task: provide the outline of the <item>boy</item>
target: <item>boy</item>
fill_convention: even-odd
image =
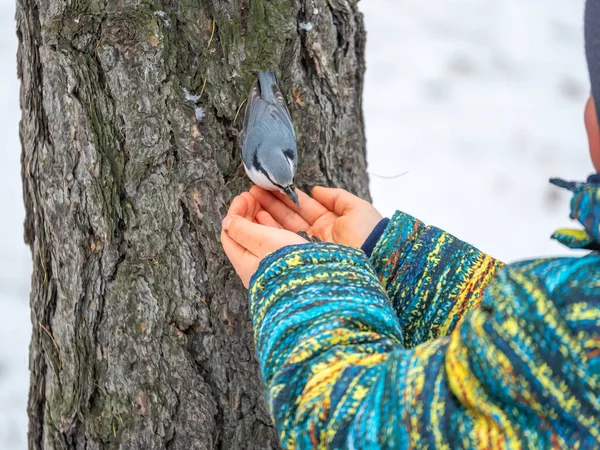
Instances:
[[[584,230],[561,230],[553,236],[570,247],[592,250],[587,256],[529,261],[507,266],[450,235],[399,211],[388,222],[369,204],[340,189],[314,188],[312,198],[300,192],[300,210],[284,197],[255,187],[235,199],[223,223],[222,242],[226,253],[248,290],[261,372],[266,384],[269,406],[284,448],[378,448],[531,447],[590,448],[600,446],[600,183],[600,173],[583,183],[553,182],[573,192],[571,217],[582,223]],[[600,0],[587,0],[585,24],[586,50],[593,92],[584,114],[595,169],[600,172],[600,133],[596,113],[600,92]],[[295,232],[304,231],[326,242],[307,243]]]

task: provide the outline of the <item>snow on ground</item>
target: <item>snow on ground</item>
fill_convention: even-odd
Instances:
[[[568,225],[568,197],[549,187],[546,181],[551,175],[582,179],[592,170],[587,155],[582,113],[588,89],[581,31],[583,0],[447,0],[443,2],[398,0],[364,0],[359,4],[365,15],[368,34],[365,104],[370,172],[386,176],[409,171],[407,175],[389,181],[372,176],[372,192],[377,208],[389,216],[397,207],[448,230],[502,259],[510,260],[539,255],[561,254],[566,252],[547,238],[556,227]],[[22,240],[23,209],[21,195],[18,130],[19,108],[15,62],[14,1],[5,0],[0,5],[0,130],[5,148],[0,153],[0,186],[2,190],[0,231],[0,448],[8,450],[26,449],[27,352],[30,328],[28,305],[30,255]]]
[[[568,197],[548,185],[547,181],[552,175],[582,179],[592,171],[583,124],[583,107],[589,91],[582,39],[583,0],[447,0],[443,2],[402,0],[372,0],[359,3],[365,15],[367,32],[367,72],[364,99],[370,172],[381,175],[392,175],[409,171],[407,175],[391,180],[372,177],[371,190],[376,207],[388,215],[398,208],[449,231],[501,259],[511,260],[540,255],[565,254],[564,249],[547,239],[556,227],[568,225]]]
[[[16,74],[16,53],[17,45],[14,20],[15,1],[0,0],[0,133],[2,145],[0,152],[0,368],[0,449],[7,450],[25,449],[27,425],[26,416],[26,405],[29,379],[28,366],[28,348],[31,329],[28,304],[29,282],[31,270],[30,252],[23,242],[23,226],[24,212],[20,174],[20,145],[18,133],[18,123],[20,118],[19,99],[19,85]]]

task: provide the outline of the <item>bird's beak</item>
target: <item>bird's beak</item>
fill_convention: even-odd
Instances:
[[[299,199],[294,186],[284,188],[284,192],[293,203],[299,208]]]

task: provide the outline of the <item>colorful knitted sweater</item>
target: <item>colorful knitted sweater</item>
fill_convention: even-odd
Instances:
[[[251,282],[249,297],[260,367],[267,389],[268,403],[284,448],[315,448],[356,449],[489,447],[498,448],[596,448],[600,441],[600,254],[593,253],[577,258],[535,260],[507,266],[437,228],[427,226],[405,213],[395,214],[368,261],[363,251],[332,244],[310,244],[288,247],[266,257]],[[555,237],[573,247],[600,249],[600,180],[584,184],[557,182],[574,192],[571,215],[585,226],[585,231],[560,231]]]

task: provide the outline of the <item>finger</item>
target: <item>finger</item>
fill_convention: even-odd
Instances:
[[[225,231],[221,231],[221,242],[227,256],[244,285],[247,289],[251,277],[258,268],[259,259],[245,248],[241,246],[230,237],[229,237]]]
[[[247,200],[242,196],[236,196],[232,202],[230,206],[227,214],[233,216],[244,216],[247,214],[248,206]]]
[[[307,243],[306,240],[294,233],[284,230],[271,228],[251,222],[240,216],[228,217],[223,221],[223,227],[229,236],[241,246],[245,248],[260,259],[270,253],[288,245]]]
[[[267,212],[261,209],[257,214],[256,217],[256,222],[262,225],[274,228],[283,229],[283,227]]]
[[[247,219],[251,221],[255,221],[256,215],[261,208],[260,204],[252,194],[248,192],[245,192],[240,195],[246,202],[248,206],[246,214],[243,216]],[[240,213],[235,215],[241,215]]]
[[[336,242],[333,238],[333,234],[334,224],[340,218],[333,212],[328,212],[328,213],[320,217],[311,227],[309,231],[311,233],[322,241],[327,242]]]
[[[280,224],[287,230],[294,232],[305,231],[311,226],[299,214],[271,193],[263,189],[256,187],[252,187],[250,192],[251,192],[264,210],[270,214],[272,218]]]
[[[313,189],[312,194],[315,200],[321,203],[326,208],[339,216],[343,215],[353,208],[360,206],[363,200],[343,189],[327,188],[318,186]]]
[[[326,214],[330,211],[318,201],[308,195],[304,192],[298,189],[296,189],[299,199],[300,209],[284,194],[277,191],[274,193],[277,198],[300,215],[310,226],[323,215]]]

